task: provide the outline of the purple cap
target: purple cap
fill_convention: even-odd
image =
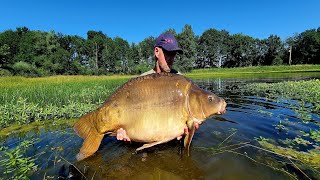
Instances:
[[[176,51],[181,54],[183,54],[183,52],[181,48],[180,49],[178,43],[174,37],[175,36],[170,33],[166,33],[159,35],[159,36],[156,40],[154,47],[160,47],[166,50],[167,51]]]

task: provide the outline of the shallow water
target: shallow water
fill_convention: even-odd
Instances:
[[[291,179],[288,174],[270,167],[273,163],[274,167],[283,168],[292,173],[298,169],[288,167],[285,159],[260,149],[253,147],[258,145],[254,137],[270,138],[276,141],[295,136],[295,132],[282,133],[273,126],[281,120],[287,119],[292,124],[288,124],[288,128],[295,128],[307,131],[311,128],[318,128],[317,123],[301,124],[297,115],[289,106],[289,101],[285,100],[278,102],[269,101],[262,97],[258,97],[242,92],[240,87],[245,84],[257,82],[276,82],[288,80],[319,78],[319,73],[312,76],[278,78],[212,79],[193,80],[201,87],[214,92],[219,96],[225,98],[228,104],[226,114],[215,116],[207,120],[196,132],[191,145],[191,153],[189,157],[182,153],[180,141],[175,140],[146,150],[136,155],[135,149],[142,145],[138,143],[129,143],[117,141],[114,137],[105,137],[97,153],[92,157],[80,162],[76,162],[75,156],[78,152],[82,144],[81,138],[75,135],[72,128],[62,128],[54,131],[46,130],[34,131],[22,136],[12,136],[1,140],[2,145],[12,148],[24,139],[39,138],[39,142],[33,147],[28,150],[28,155],[37,158],[38,171],[32,175],[31,179],[55,178],[59,176],[67,176],[69,172],[77,174],[77,170],[68,170],[70,163],[74,164],[89,179],[129,179],[246,179]],[[314,122],[320,122],[319,114],[311,114]],[[306,171],[311,178],[319,178],[316,173],[307,170]],[[253,146],[242,147],[246,142]],[[304,177],[296,173],[299,179]],[[221,151],[222,147],[229,151]],[[284,162],[279,166],[279,160]]]

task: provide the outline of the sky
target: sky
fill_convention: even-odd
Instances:
[[[53,30],[57,33],[59,32],[65,35],[77,35],[86,38],[86,33],[90,30],[101,31],[108,36],[113,38],[118,36],[126,40],[130,43],[138,43],[150,36],[156,37],[169,28],[175,29],[180,34],[186,24],[191,25],[194,33],[199,36],[208,29],[213,28],[219,30],[226,30],[232,34],[242,33],[242,34],[261,39],[267,38],[271,35],[278,35],[284,40],[297,34],[309,29],[317,29],[320,25],[320,0],[244,0],[240,1],[232,0],[196,0],[192,1],[184,0],[95,0],[46,0],[2,0],[0,3],[0,32],[11,29],[14,30],[18,27],[26,26],[31,30],[49,31]]]

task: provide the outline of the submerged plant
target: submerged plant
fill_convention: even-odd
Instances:
[[[301,137],[296,137],[293,139],[288,139],[288,138],[285,140],[281,140],[282,143],[287,145],[291,148],[297,147],[297,146],[301,145],[305,146],[313,144],[310,141],[306,140]]]
[[[18,145],[14,149],[8,150],[8,147],[3,147],[0,149],[4,152],[0,153],[3,154],[3,158],[0,162],[2,174],[7,178],[16,179],[28,179],[28,177],[29,173],[33,171],[33,172],[37,170],[37,165],[35,164],[35,160],[37,160],[33,157],[28,157],[26,153],[29,147],[34,145],[37,140],[38,142],[38,139],[33,139],[29,140],[25,140]]]
[[[282,124],[281,118],[279,122],[279,123],[275,125],[273,125],[275,128],[276,129],[280,132],[283,131],[288,131],[288,129],[284,124],[283,122]]]
[[[314,130],[310,129],[309,133],[304,133],[304,137],[305,136],[309,137],[315,141],[315,142],[320,143],[320,131],[318,130]]]
[[[277,146],[267,141],[258,141],[258,142],[262,147],[272,151],[272,152],[288,157],[298,160],[307,165],[310,165],[315,168],[319,170],[320,170],[320,150],[314,149],[309,150],[306,152],[302,151],[298,151],[292,148],[286,148],[279,146]],[[300,141],[301,139],[299,140],[293,140],[296,141]]]

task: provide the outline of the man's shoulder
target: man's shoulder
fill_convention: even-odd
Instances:
[[[155,71],[152,69],[148,71],[141,74],[140,76],[144,76],[149,74],[156,73],[156,71]]]
[[[141,74],[140,76],[143,76],[155,73],[157,72],[153,69],[150,70]],[[174,69],[171,69],[170,73],[182,75],[182,73]]]
[[[182,73],[174,69],[171,69],[170,73],[172,73],[182,75]]]

